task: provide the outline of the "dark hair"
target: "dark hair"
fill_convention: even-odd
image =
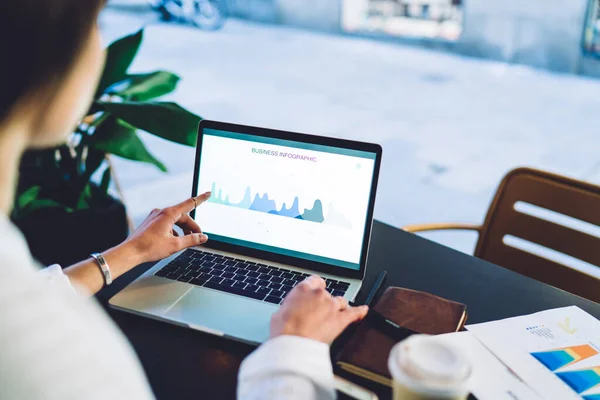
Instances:
[[[6,119],[13,108],[26,97],[41,89],[50,91],[59,84],[69,71],[85,45],[97,21],[98,14],[106,0],[2,0],[0,4],[0,75],[0,124]]]

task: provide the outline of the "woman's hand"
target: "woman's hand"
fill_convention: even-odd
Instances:
[[[285,299],[281,307],[273,316],[271,322],[271,338],[283,335],[290,335],[303,337],[330,344],[349,324],[362,320],[368,312],[368,306],[354,307],[349,307],[347,300],[342,297],[333,297],[325,289],[325,281],[317,276],[311,276],[296,286]]]
[[[153,210],[145,220],[122,245],[127,247],[138,256],[139,263],[158,261],[186,248],[205,243],[209,237],[201,232],[201,227],[187,214],[210,198],[211,193],[207,192],[199,196],[188,199],[181,203],[167,208]],[[175,225],[183,230],[184,235],[180,237],[174,229]]]
[[[110,269],[113,280],[134,267],[142,263],[160,260],[188,247],[205,243],[208,239],[207,235],[203,234],[199,226],[188,214],[192,210],[210,198],[211,193],[207,192],[199,196],[187,200],[177,205],[160,210],[153,210],[136,231],[124,242],[117,246],[102,253]],[[83,289],[89,294],[93,294],[99,291],[105,284],[104,276],[94,259],[90,258],[63,270],[74,285]],[[179,236],[173,229],[176,224],[184,231],[184,236]]]

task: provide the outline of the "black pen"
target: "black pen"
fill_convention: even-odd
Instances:
[[[377,279],[367,297],[364,304],[370,307],[372,302],[376,296],[383,284],[386,278],[387,272],[386,270],[382,270]]]

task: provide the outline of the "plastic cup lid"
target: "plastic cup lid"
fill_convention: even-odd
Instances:
[[[466,390],[468,380],[471,374],[471,365],[468,359],[455,347],[433,336],[425,335],[414,335],[399,343],[392,349],[388,362],[388,366],[394,379],[418,392],[445,394],[460,393]]]

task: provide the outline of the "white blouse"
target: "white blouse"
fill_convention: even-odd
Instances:
[[[23,236],[6,217],[0,219],[1,240],[0,245],[0,399],[36,399],[53,400],[84,399],[150,399],[154,397],[140,363],[126,338],[93,298],[79,297],[58,265],[40,271],[30,254]],[[333,374],[327,345],[301,337],[284,336],[266,342],[243,362],[239,374],[238,399],[335,399]]]

